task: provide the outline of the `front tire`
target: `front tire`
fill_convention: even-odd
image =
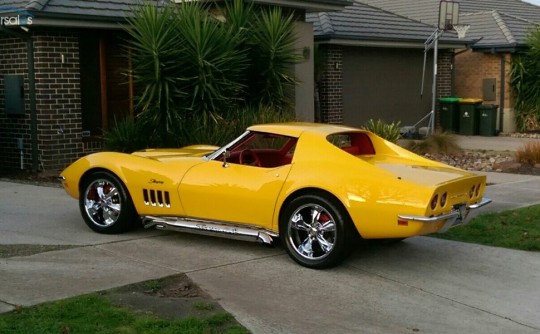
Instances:
[[[115,176],[107,172],[96,172],[86,177],[82,184],[79,200],[79,205],[81,213],[86,224],[97,233],[112,234],[128,231],[135,226],[136,213],[131,199],[122,182]]]
[[[280,233],[287,252],[292,259],[301,265],[310,268],[320,269],[335,266],[346,258],[352,249],[353,243],[357,235],[348,214],[339,202],[327,196],[315,195],[302,195],[292,200],[286,207],[280,219]]]

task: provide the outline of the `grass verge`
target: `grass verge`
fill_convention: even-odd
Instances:
[[[444,233],[430,235],[438,238],[507,248],[531,251],[540,251],[540,205],[497,213],[487,214],[475,217],[468,225],[454,228]]]
[[[162,334],[173,333],[213,333],[244,334],[249,332],[237,323],[232,315],[225,313],[214,314],[206,318],[193,317],[177,320],[168,320],[162,319],[152,314],[138,312],[114,305],[103,294],[95,293],[88,295],[80,296],[60,301],[48,303],[28,308],[20,308],[14,312],[0,315],[0,333],[45,333],[158,333]]]

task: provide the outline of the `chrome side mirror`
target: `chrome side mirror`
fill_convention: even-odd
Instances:
[[[226,150],[223,153],[223,163],[222,167],[226,168],[230,166],[229,165],[227,162],[227,159],[230,158],[230,151]]]

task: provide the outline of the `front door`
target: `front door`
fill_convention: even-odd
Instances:
[[[223,162],[214,160],[196,166],[186,173],[179,190],[181,201],[187,215],[194,218],[240,223],[258,226],[268,229],[272,229],[272,222],[276,201],[292,165],[290,164],[269,168],[231,163],[224,166]]]

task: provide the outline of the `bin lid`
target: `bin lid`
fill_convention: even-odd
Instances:
[[[478,104],[483,102],[483,100],[481,99],[470,98],[460,99],[460,103],[469,104]]]
[[[440,103],[441,102],[454,103],[456,103],[463,99],[456,97],[442,97],[444,98],[439,98]]]
[[[490,104],[483,104],[476,107],[478,109],[497,109],[498,107],[498,105]]]

